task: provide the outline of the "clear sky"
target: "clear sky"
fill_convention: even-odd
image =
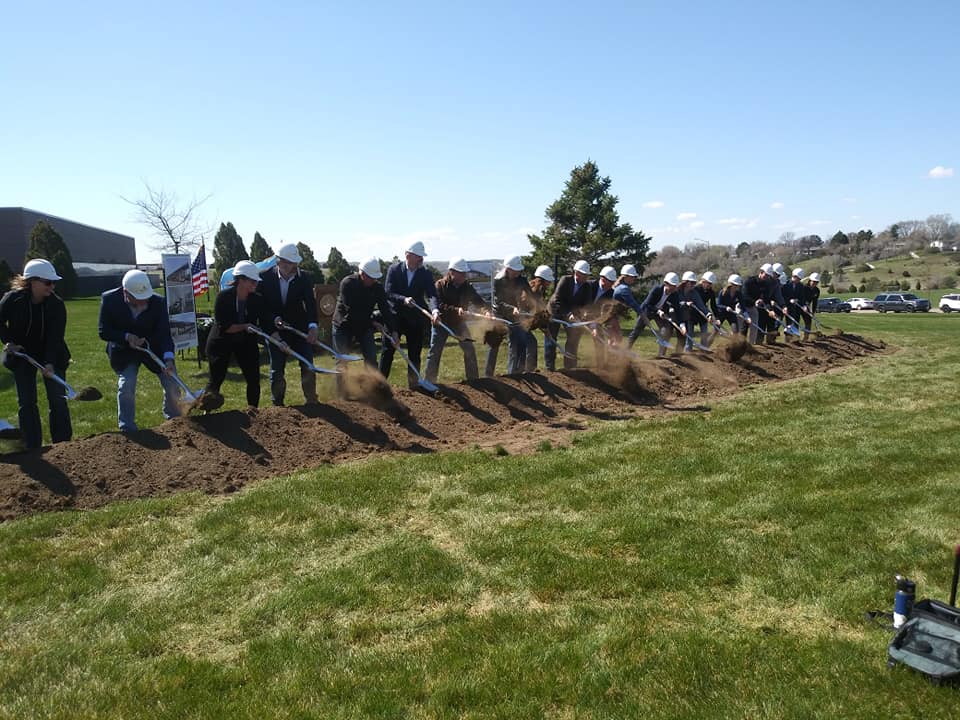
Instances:
[[[135,236],[142,263],[158,258],[121,196],[139,197],[145,182],[183,197],[213,195],[203,208],[210,226],[231,220],[248,246],[258,230],[275,249],[283,242],[307,242],[322,261],[333,244],[351,261],[373,253],[388,259],[421,238],[431,257],[488,258],[529,251],[525,233],[543,230],[545,207],[559,196],[573,167],[593,158],[620,199],[620,217],[653,237],[653,248],[701,239],[716,244],[775,239],[786,231],[831,235],[838,229],[874,228],[938,213],[960,214],[960,2],[806,1],[802,3],[748,2],[403,2],[67,2],[3,3],[0,21],[0,206],[23,206]]]

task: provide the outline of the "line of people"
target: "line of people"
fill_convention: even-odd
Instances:
[[[371,256],[341,282],[332,324],[333,350],[345,355],[358,345],[365,363],[389,378],[401,336],[407,340],[407,386],[417,389],[425,336],[430,335],[424,377],[435,384],[446,343],[452,336],[463,350],[465,378],[476,379],[480,373],[471,324],[480,323],[487,346],[483,375],[494,376],[500,348],[507,342],[507,374],[536,370],[539,347],[534,330],[542,331],[544,368],[555,371],[559,353],[564,369],[577,367],[581,339],[591,336],[597,361],[603,363],[608,352],[631,349],[647,327],[655,334],[662,358],[675,335],[678,352],[708,347],[725,324],[754,343],[772,341],[783,327],[807,339],[817,310],[819,275],[796,268],[788,275],[782,264],[764,264],[753,277],[730,276],[721,290],[716,273],[669,273],[639,301],[632,293],[640,274],[633,265],[603,267],[594,281],[589,264],[581,259],[558,281],[549,266],[538,266],[528,282],[520,256],[507,257],[492,283],[492,300],[488,305],[468,280],[469,265],[464,258],[452,258],[445,275],[436,281],[424,265],[424,243],[414,242],[383,276],[379,259]],[[260,337],[248,331],[255,329],[269,334],[271,403],[283,406],[286,393],[285,369],[292,352],[313,358],[318,329],[312,278],[298,266],[303,261],[293,243],[279,248],[276,265],[262,274],[252,261],[237,262],[229,286],[218,295],[206,348],[209,361],[208,408],[223,403],[221,391],[231,360],[237,363],[245,380],[247,405],[257,408],[260,400]],[[16,355],[20,350],[43,363],[52,441],[69,440],[72,435],[69,410],[61,388],[50,379],[55,374],[64,379],[70,356],[65,340],[66,308],[53,289],[59,277],[48,260],[29,261],[13,289],[0,300],[0,338],[5,346],[3,364],[13,371],[18,394],[20,427],[27,447],[39,447],[41,440],[35,367]],[[130,270],[119,287],[102,294],[98,330],[117,380],[117,419],[121,432],[136,431],[136,384],[142,364],[157,376],[163,391],[162,413],[166,420],[182,413],[167,307],[142,270]],[[318,402],[314,369],[300,362],[300,381],[306,403]],[[624,342],[620,320],[632,309],[638,318]],[[375,332],[385,335],[378,359]]]

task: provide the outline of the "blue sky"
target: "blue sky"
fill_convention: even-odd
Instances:
[[[771,2],[412,3],[234,2],[140,4],[96,2],[8,3],[0,27],[0,82],[7,105],[0,110],[0,206],[23,206],[136,236],[140,261],[153,260],[149,237],[120,196],[142,196],[142,181],[185,197],[213,194],[203,209],[209,225],[232,221],[248,246],[257,230],[273,245],[305,241],[322,260],[332,244],[353,260],[372,254],[390,258],[421,238],[430,256],[484,258],[529,251],[525,233],[543,230],[545,207],[560,195],[571,168],[593,158],[620,199],[620,217],[653,237],[653,248],[701,239],[715,244],[777,239],[784,231],[825,234],[945,213],[960,215],[960,42],[960,2],[805,2],[788,8]]]

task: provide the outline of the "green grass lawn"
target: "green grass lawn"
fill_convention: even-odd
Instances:
[[[836,372],[752,389],[701,412],[598,425],[569,447],[519,457],[476,451],[373,459],[264,481],[232,496],[183,495],[114,505],[100,510],[35,516],[0,525],[0,718],[117,718],[464,718],[784,718],[956,717],[957,694],[901,669],[887,670],[884,652],[891,633],[863,621],[864,610],[892,608],[894,572],[916,579],[919,595],[946,599],[960,515],[956,496],[960,463],[957,326],[953,316],[929,315],[823,317],[826,323],[897,344],[903,351]],[[77,370],[78,384],[94,384],[110,371]]]

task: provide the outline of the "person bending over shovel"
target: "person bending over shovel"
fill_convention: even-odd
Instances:
[[[50,262],[42,259],[34,259],[26,263],[21,276],[14,279],[13,288],[0,299],[0,340],[5,344],[3,363],[13,373],[18,397],[20,430],[27,448],[39,448],[42,443],[42,431],[37,399],[36,367],[27,360],[12,354],[16,352],[24,353],[44,365],[43,376],[49,410],[50,437],[54,443],[71,440],[72,434],[72,423],[63,387],[52,379],[54,373],[64,379],[70,356],[69,350],[65,341],[66,307],[54,290],[54,283],[61,279]]]
[[[445,344],[450,334],[448,328],[454,332],[463,352],[466,379],[473,380],[479,377],[478,365],[475,348],[464,320],[464,313],[471,310],[490,316],[489,308],[466,277],[470,267],[464,258],[454,258],[450,262],[446,275],[435,283],[441,323],[432,327],[429,350],[427,355],[426,378],[433,383],[437,381],[440,363]]]
[[[99,320],[99,337],[107,342],[106,351],[112,368],[118,376],[118,422],[120,431],[126,433],[136,431],[136,384],[141,363],[146,363],[149,370],[157,374],[164,393],[162,411],[165,419],[181,416],[180,389],[173,377],[175,372],[174,345],[171,335],[166,305],[163,299],[154,293],[148,275],[141,270],[130,270],[124,275],[121,287],[102,293]],[[137,349],[146,345],[164,360],[164,367],[159,367],[144,353]]]
[[[218,295],[215,305],[214,316],[215,321],[208,338],[206,350],[210,365],[210,379],[204,394],[211,398],[208,402],[214,405],[222,404],[220,389],[226,377],[231,357],[235,357],[246,382],[246,398],[248,406],[256,408],[259,404],[260,394],[260,353],[258,337],[247,331],[251,327],[262,329],[269,326],[273,319],[267,310],[263,298],[256,291],[260,279],[259,270],[253,262],[243,260],[236,264],[228,287]]]
[[[391,265],[386,274],[384,289],[397,322],[397,334],[406,336],[407,353],[413,366],[419,371],[421,367],[421,356],[424,338],[428,324],[436,325],[439,315],[435,284],[432,273],[423,266],[423,259],[426,255],[423,243],[417,240],[405,250],[405,259]],[[381,354],[379,368],[384,378],[389,378],[395,349],[391,343],[386,343]],[[413,368],[407,367],[408,388],[415,391],[419,386],[419,379]],[[422,309],[427,309],[430,315],[429,321],[422,315]]]
[[[306,340],[289,330],[280,330],[280,337],[296,352],[309,359],[313,358],[318,332],[316,302],[313,290],[313,279],[298,267],[302,259],[295,244],[286,244],[276,252],[277,266],[262,274],[259,293],[263,296],[271,322],[262,329],[271,334],[277,330],[277,319],[294,329],[306,333]],[[285,370],[289,355],[272,344],[268,344],[270,359],[270,386],[272,403],[276,406],[283,406],[286,391]],[[306,404],[317,403],[316,384],[316,374],[307,366],[295,360],[300,367],[301,386]]]
[[[348,354],[353,344],[358,344],[366,366],[377,369],[376,346],[374,335],[373,315],[375,306],[380,310],[381,321],[396,340],[396,321],[382,286],[378,281],[382,276],[378,257],[369,257],[361,263],[359,271],[344,278],[341,282],[335,311],[332,321],[332,334],[335,350],[341,354]],[[344,396],[343,375],[337,375],[338,394]],[[338,360],[337,367],[341,370],[345,368],[345,363]]]

